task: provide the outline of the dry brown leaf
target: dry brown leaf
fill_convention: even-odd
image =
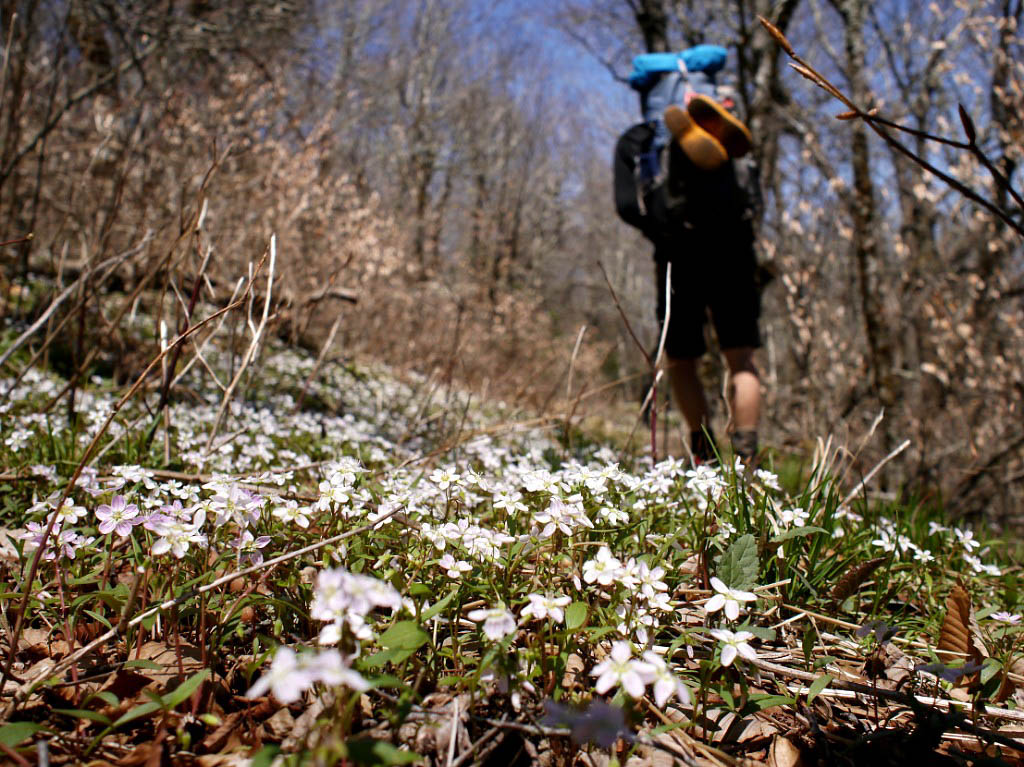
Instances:
[[[159,665],[159,669],[144,669],[140,672],[162,688],[170,681],[178,679],[180,670],[186,679],[204,668],[201,659],[201,651],[196,647],[184,641],[180,642],[181,666],[179,670],[178,653],[174,645],[156,641],[152,641],[144,644],[139,650],[138,654],[132,652],[131,659],[137,658],[151,661]]]
[[[747,724],[745,728],[738,737],[737,742],[747,744],[756,741],[764,740],[770,738],[779,732],[779,727],[772,722],[767,721],[755,715]]]
[[[883,556],[863,562],[848,570],[836,584],[831,593],[831,598],[840,603],[854,594],[875,570],[889,558]]]
[[[970,632],[971,610],[970,596],[961,584],[957,584],[952,590],[946,601],[947,612],[942,624],[937,649],[937,656],[942,663],[947,664],[968,660],[971,656],[971,639]]]
[[[283,740],[290,735],[294,727],[294,719],[287,708],[283,707],[279,709],[270,717],[263,722],[263,727],[266,734],[270,739],[278,742]]]
[[[777,735],[773,740],[769,753],[768,764],[772,767],[803,767],[804,763],[800,750],[789,740],[781,735]]]
[[[224,753],[222,754],[210,754],[197,757],[196,761],[199,767],[245,767],[251,763],[252,759],[243,753]]]
[[[565,690],[571,690],[578,686],[585,668],[585,664],[582,658],[576,653],[570,653],[567,659],[561,685]]]
[[[913,660],[892,643],[887,643],[881,647],[881,657],[885,667],[884,676],[891,684],[882,685],[891,689],[898,689],[905,680],[912,676],[915,664]]]

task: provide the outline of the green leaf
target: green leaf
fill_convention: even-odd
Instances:
[[[766,642],[775,642],[777,634],[775,629],[768,627],[752,625],[745,621],[738,629],[748,631],[761,641]]]
[[[429,636],[416,621],[407,620],[397,622],[381,635],[378,644],[389,649],[414,651],[429,641]]]
[[[401,651],[393,649],[387,649],[368,656],[363,656],[356,660],[356,667],[362,670],[368,670],[381,667],[390,662],[399,662],[410,656],[415,651]]]
[[[388,688],[401,688],[405,686],[405,682],[393,675],[382,675],[367,680],[373,689]]]
[[[584,625],[588,616],[588,608],[585,603],[576,601],[569,605],[565,611],[565,624],[567,629],[571,631],[575,631]]]
[[[768,695],[751,695],[749,699],[749,704],[758,710],[763,710],[778,706],[786,706],[795,705],[796,702],[793,697],[784,695],[766,694]]]
[[[718,576],[729,587],[737,589],[744,589],[755,585],[758,577],[759,564],[756,540],[753,535],[748,533],[736,539],[728,549],[716,559]]]
[[[169,710],[174,708],[189,698],[201,684],[202,682],[210,676],[210,669],[203,669],[185,681],[174,690],[162,697],[162,702]]]
[[[1002,670],[1002,664],[994,658],[986,658],[983,663],[980,673],[980,684],[984,685]]]
[[[120,702],[117,696],[113,693],[109,691],[99,691],[95,693],[95,697],[101,700],[108,705],[113,706],[117,706]]]
[[[280,747],[273,745],[267,745],[254,755],[250,763],[250,767],[271,767],[276,757],[280,752]]]
[[[366,658],[362,665],[367,668],[379,667],[389,662],[394,663],[400,663],[412,655],[418,649],[429,641],[429,635],[414,621],[399,621],[381,635],[378,642],[387,649]]]
[[[113,629],[112,625],[104,616],[97,612],[92,610],[87,609],[84,612],[89,615],[109,629]]]
[[[379,641],[382,647],[394,650],[407,650],[414,652],[430,641],[430,635],[421,628],[419,624],[414,621],[400,621],[381,635]]]
[[[133,720],[148,716],[161,709],[160,702],[151,701],[137,706],[126,713],[113,723],[112,727],[116,728]]]
[[[430,588],[424,584],[420,583],[414,583],[408,588],[409,595],[413,597],[424,597],[428,598],[433,595]]]
[[[409,764],[420,760],[424,757],[414,752],[400,750],[388,742],[368,739],[357,739],[346,743],[350,758],[358,764],[375,766],[380,765],[396,765]]]
[[[816,679],[809,687],[807,695],[807,704],[810,705],[817,696],[820,693],[828,687],[834,679],[832,675],[828,674],[824,674]]]
[[[10,748],[14,748],[35,733],[45,729],[42,725],[32,722],[13,722],[0,727],[0,744]]]
[[[163,668],[160,664],[148,659],[135,659],[124,662],[124,668],[162,669]]]
[[[815,526],[807,526],[789,529],[770,539],[770,543],[780,543],[797,537],[801,537],[821,533],[829,532],[823,528]]]
[[[108,717],[98,712],[82,709],[52,709],[54,713],[60,714],[77,719],[85,719],[97,722],[106,725],[110,725],[111,721]]]
[[[422,613],[421,620],[425,622],[437,615],[448,606],[458,592],[458,588],[454,588],[451,592]]]

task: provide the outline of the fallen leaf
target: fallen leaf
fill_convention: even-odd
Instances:
[[[584,660],[576,653],[570,653],[566,661],[565,669],[561,683],[562,688],[566,690],[572,690],[578,683],[585,668]]]
[[[228,753],[226,754],[210,754],[197,757],[195,762],[201,767],[246,767],[252,763],[252,758],[242,753]]]
[[[856,592],[860,587],[880,565],[887,561],[888,557],[878,557],[859,564],[848,570],[832,589],[831,596],[836,602],[841,603]]]
[[[280,741],[289,736],[294,728],[295,721],[287,708],[281,707],[273,715],[263,722],[263,727],[265,732],[269,739],[276,741]]]
[[[183,671],[183,679],[190,677],[204,668],[202,663],[200,650],[194,646],[185,642],[180,643],[181,661],[181,666],[179,670],[178,653],[174,646],[160,642],[152,641],[145,644],[140,648],[138,654],[132,653],[130,658],[150,661],[160,668],[146,668],[142,673],[161,689],[165,688],[168,682],[178,679]]]
[[[914,674],[915,662],[891,642],[882,646],[880,653],[884,667],[884,677],[892,683],[891,688],[898,689],[901,683]]]
[[[946,601],[946,607],[947,611],[941,627],[937,650],[937,655],[940,661],[945,664],[966,661],[970,656],[970,627],[971,606],[969,593],[958,583],[952,590]]]
[[[768,763],[771,767],[803,767],[804,763],[801,752],[790,740],[780,735],[776,735],[773,741],[769,752]]]

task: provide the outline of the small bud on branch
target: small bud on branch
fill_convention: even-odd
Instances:
[[[796,58],[795,51],[782,32],[764,17],[759,15],[759,20],[769,33],[786,52],[790,56]]]
[[[962,104],[958,104],[958,109],[960,118],[966,135],[970,144],[976,144],[976,130],[972,119]]]

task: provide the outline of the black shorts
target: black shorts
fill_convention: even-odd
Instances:
[[[660,329],[665,312],[666,264],[672,262],[672,298],[665,352],[671,358],[686,359],[699,357],[707,351],[704,329],[709,313],[714,326],[720,348],[761,347],[761,340],[758,325],[760,310],[760,292],[756,280],[756,259],[749,227],[742,223],[730,232],[719,230],[712,233],[691,230],[668,245],[658,245],[655,253],[658,296],[657,315]]]

